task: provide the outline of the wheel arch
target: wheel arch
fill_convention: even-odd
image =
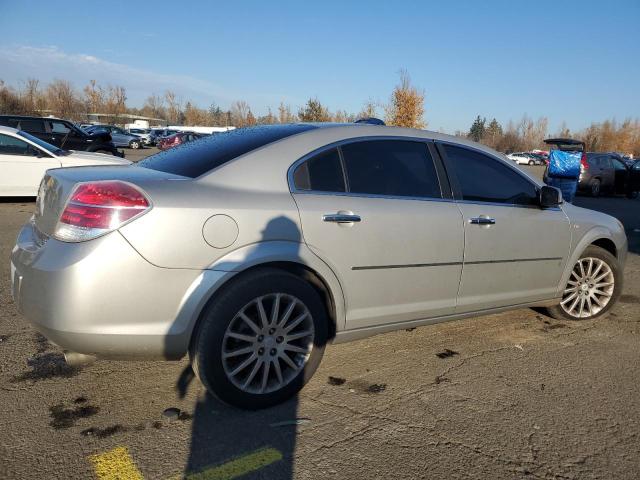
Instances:
[[[210,303],[215,301],[216,297],[233,283],[252,273],[262,269],[273,268],[288,272],[303,279],[311,285],[320,296],[326,309],[329,320],[328,340],[330,341],[335,337],[336,333],[344,328],[345,318],[345,302],[341,284],[329,266],[311,252],[305,245],[294,242],[275,241],[266,243],[266,247],[262,244],[245,246],[219,259],[204,271],[190,295],[192,302],[187,302],[195,306],[189,315],[186,327],[181,336],[184,348],[179,349],[187,351],[196,337],[202,314]],[[213,274],[211,280],[205,280],[208,273]]]
[[[557,294],[561,295],[572,271],[573,267],[587,247],[592,246],[597,246],[611,253],[622,264],[624,260],[623,256],[624,248],[616,244],[611,233],[607,228],[599,226],[587,231],[572,250],[566,263],[562,277],[558,286]]]

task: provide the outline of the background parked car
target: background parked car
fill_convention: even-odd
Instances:
[[[0,115],[0,125],[11,127],[28,133],[50,144],[63,149],[81,151],[107,153],[118,156],[124,157],[123,153],[118,152],[113,142],[110,134],[106,131],[98,131],[90,133],[79,128],[71,122],[61,119],[37,117],[19,116]]]
[[[0,196],[35,196],[42,178],[47,170],[54,168],[96,165],[127,165],[131,163],[127,160],[111,155],[89,152],[68,151],[61,149],[25,132],[9,127],[0,126],[0,190]]]
[[[640,168],[636,165],[629,167],[622,161],[617,154],[588,152],[586,162],[582,161],[581,172],[579,179],[578,190],[587,192],[592,196],[597,196],[604,192],[615,194],[625,194],[630,198],[635,197],[640,189]]]
[[[130,134],[119,127],[111,125],[95,125],[86,129],[87,132],[93,133],[101,131],[108,132],[111,136],[113,142],[116,147],[123,147],[127,148],[138,149],[143,147],[143,141],[139,136]]]
[[[189,132],[180,132],[173,135],[167,137],[161,138],[157,145],[160,150],[164,150],[189,142],[202,138],[205,135]]]
[[[151,132],[149,129],[135,128],[131,128],[125,131],[128,133],[139,137],[143,140],[144,145],[151,145]]]
[[[522,152],[515,152],[507,155],[507,158],[519,164],[523,164],[534,165],[538,163],[539,161],[528,154],[530,153]]]

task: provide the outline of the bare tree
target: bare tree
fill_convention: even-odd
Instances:
[[[390,102],[386,108],[386,118],[387,124],[397,126],[413,128],[423,128],[427,125],[424,119],[424,101],[425,95],[423,90],[419,90],[411,84],[410,77],[406,70],[400,70],[400,83],[395,88],[391,96]]]
[[[357,118],[366,118],[377,117],[377,109],[379,104],[370,98],[364,104],[361,110],[357,116]]]
[[[180,124],[182,121],[183,114],[182,112],[181,103],[173,91],[169,90],[165,92],[165,100],[167,104],[166,117],[168,122],[173,125]]]
[[[90,80],[89,84],[83,89],[84,95],[84,101],[86,108],[87,112],[92,113],[100,113],[104,110],[105,104],[105,93],[102,87],[98,86],[96,80]]]
[[[56,79],[48,85],[45,92],[48,109],[58,116],[64,118],[69,118],[75,120],[81,119],[81,103],[70,82],[64,80]]]
[[[283,124],[288,123],[293,123],[297,121],[296,115],[292,114],[290,106],[285,104],[281,102],[278,108],[278,121]]]
[[[250,111],[250,108],[247,102],[242,100],[240,100],[233,103],[231,107],[231,116],[233,124],[237,127],[243,127],[247,125],[247,118]]]

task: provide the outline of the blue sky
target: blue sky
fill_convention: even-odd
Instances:
[[[548,116],[552,131],[564,120],[573,130],[607,118],[640,117],[640,1],[590,1],[403,1],[241,2],[184,2],[156,0],[152,2],[88,1],[43,2],[0,0],[0,79],[14,86],[32,76],[46,82],[54,78],[66,78],[81,88],[91,79],[125,86],[131,105],[141,106],[146,96],[171,88],[182,98],[207,107],[212,101],[226,108],[235,100],[246,100],[258,116],[283,101],[295,108],[314,96],[330,108],[358,112],[367,98],[385,103],[398,79],[398,70],[407,69],[415,85],[426,90],[426,119],[431,130],[467,130],[476,114],[496,118],[503,123],[520,118],[525,113],[532,117]]]

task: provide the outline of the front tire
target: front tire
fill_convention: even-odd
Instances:
[[[535,162],[533,160],[529,160],[528,164],[531,166],[535,165]]]
[[[313,375],[322,358],[327,338],[327,313],[319,295],[308,282],[290,273],[275,269],[264,269],[239,278],[214,297],[202,314],[198,331],[190,351],[194,371],[210,393],[227,404],[251,410],[269,407],[280,403],[295,395]]]
[[[139,141],[135,141],[135,140],[130,142],[129,147],[133,149],[137,149],[141,148],[141,145]]]
[[[622,271],[616,257],[602,248],[590,245],[582,254],[573,267],[560,304],[546,309],[547,313],[552,317],[557,319],[578,320],[584,320],[593,319],[605,315],[614,305],[622,292],[623,280]]]

